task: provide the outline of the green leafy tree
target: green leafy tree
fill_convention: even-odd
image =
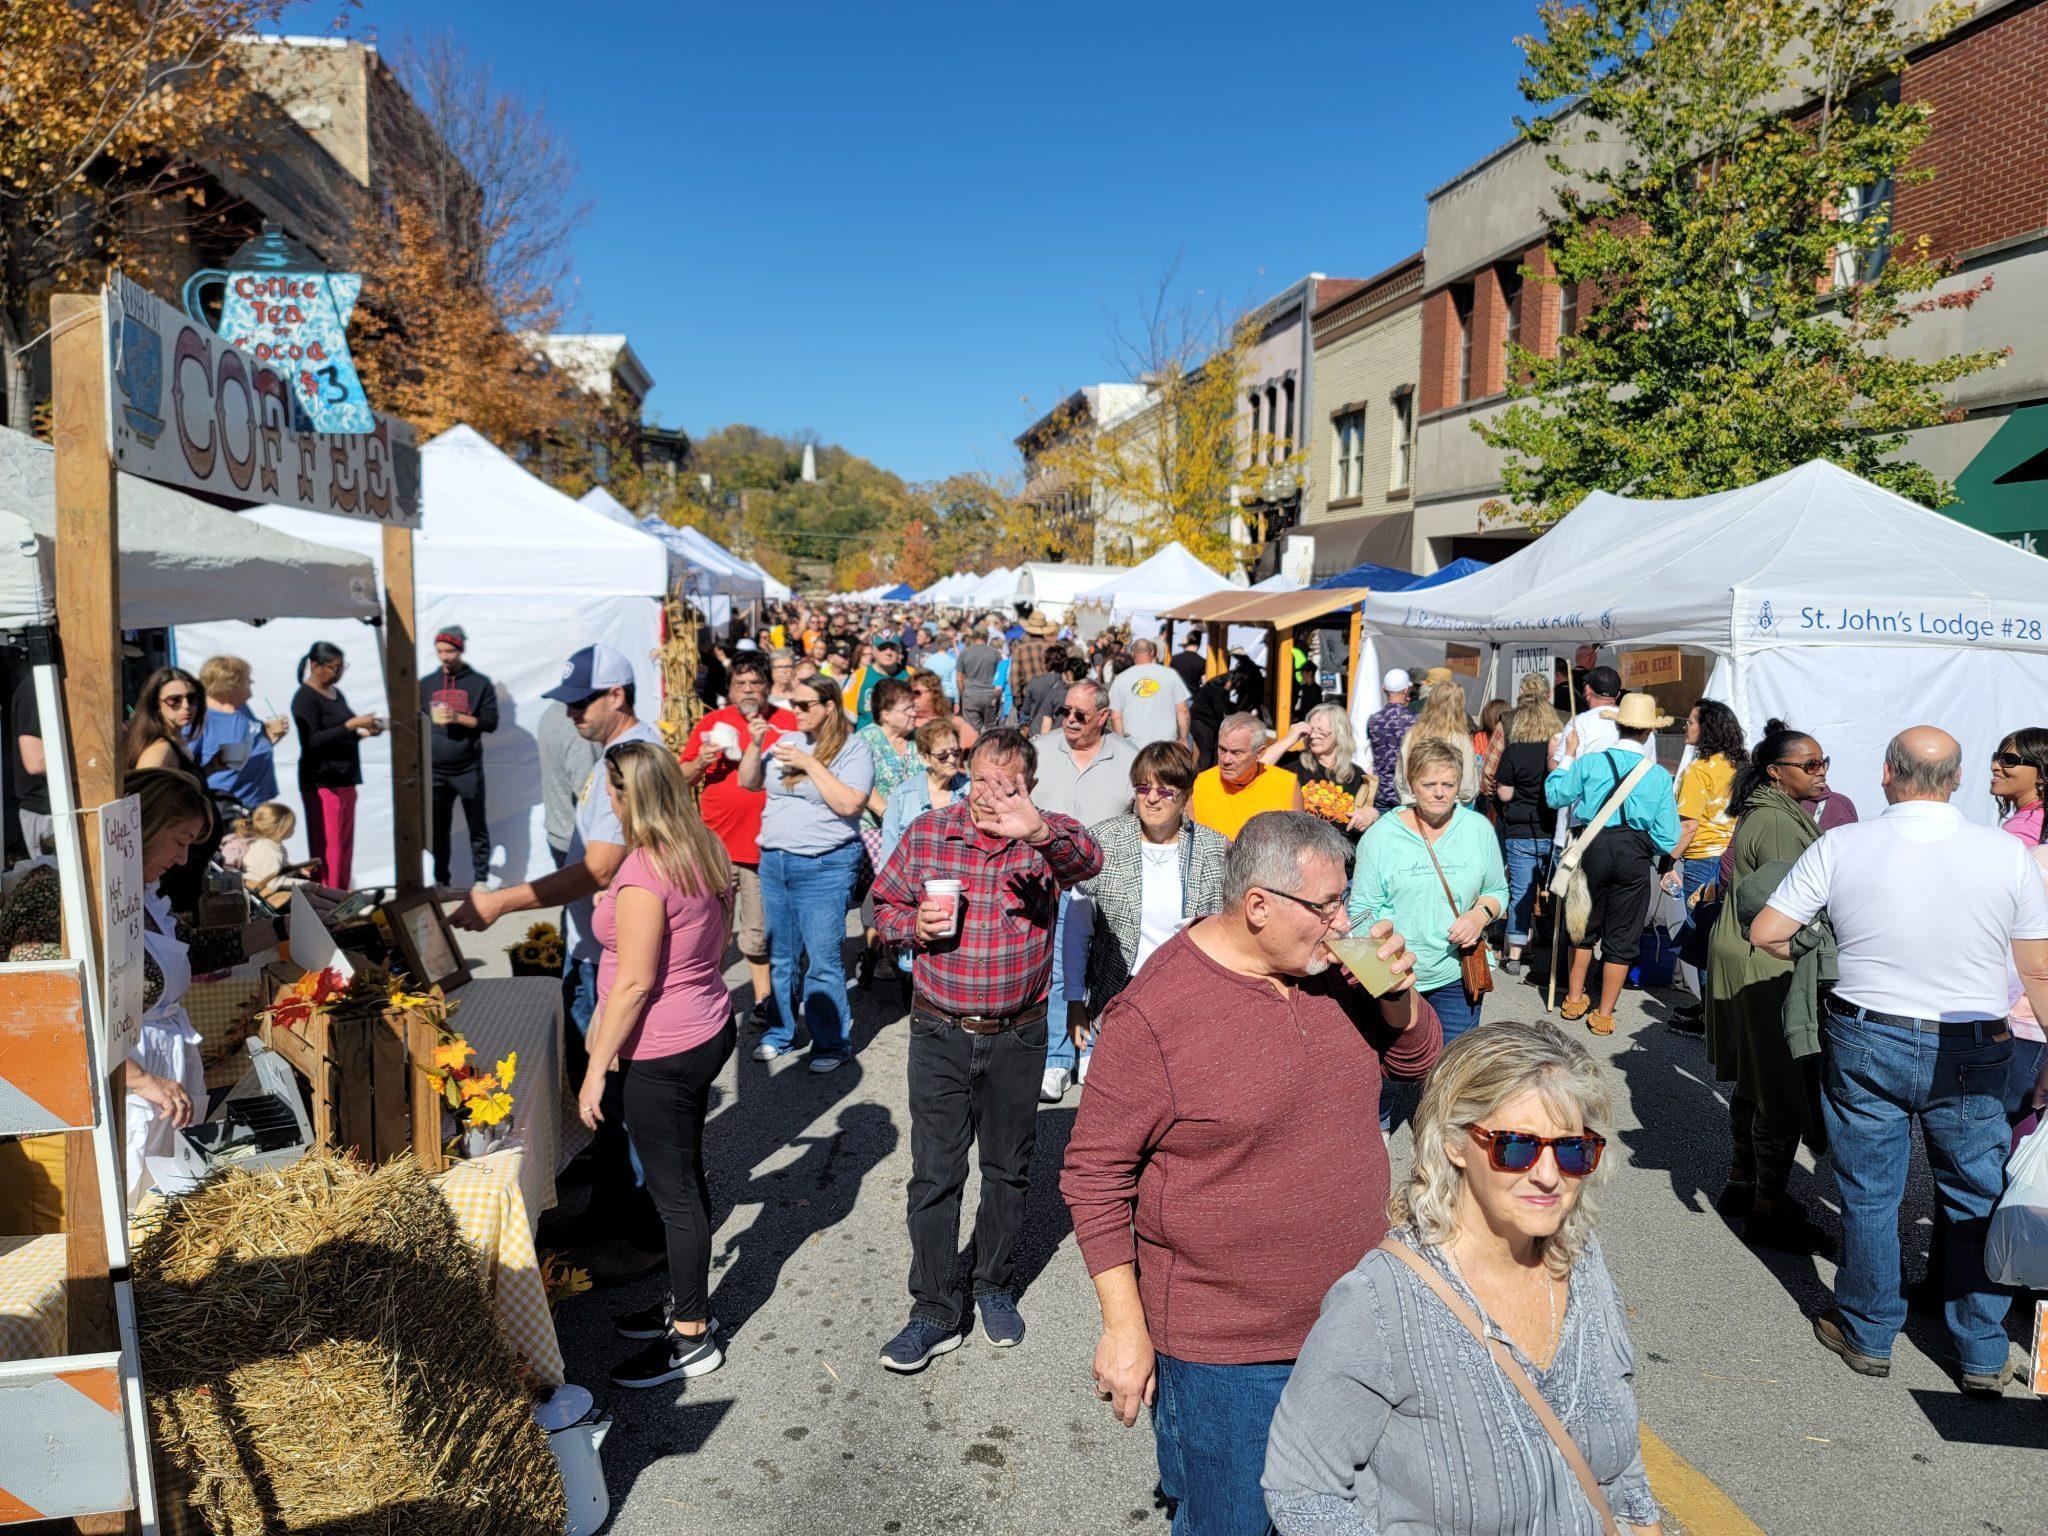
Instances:
[[[1546,0],[1542,36],[1523,38],[1525,99],[1555,113],[1517,125],[1560,177],[1551,271],[1524,270],[1529,280],[1580,285],[1582,322],[1549,359],[1516,347],[1510,364],[1517,403],[1477,431],[1506,454],[1503,499],[1488,510],[1547,527],[1593,489],[1678,498],[1744,485],[1821,456],[1932,507],[1953,499],[1949,486],[1920,465],[1894,457],[1908,432],[1950,419],[1942,387],[1999,362],[1996,351],[1919,360],[1901,355],[1896,337],[1919,312],[1973,301],[1983,285],[1935,299],[1930,292],[1951,270],[1922,238],[1903,237],[1891,227],[1892,190],[1932,178],[1939,168],[1910,162],[1932,129],[1931,108],[1900,89],[1908,54],[1956,26],[1969,8],[1943,0],[1910,25],[1885,0]]]

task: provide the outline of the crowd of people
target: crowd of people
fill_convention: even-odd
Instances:
[[[1276,738],[1253,663],[1111,634],[1083,644],[1037,614],[856,629],[848,611],[793,607],[703,653],[704,713],[678,749],[639,713],[630,659],[602,644],[571,655],[538,729],[553,872],[517,885],[476,882],[452,919],[474,929],[521,910],[566,909],[565,1000],[578,1112],[593,1134],[590,1208],[553,1238],[601,1244],[600,1280],[667,1270],[666,1298],[614,1322],[633,1349],[611,1379],[646,1388],[719,1368],[704,1137],[716,1079],[736,1052],[828,1075],[856,1053],[853,993],[893,985],[909,1017],[908,1313],[878,1363],[910,1374],[969,1339],[1020,1346],[1019,1255],[1041,1108],[1080,1094],[1058,1181],[1102,1313],[1093,1387],[1126,1426],[1148,1409],[1179,1534],[1661,1529],[1639,1448],[1627,1317],[1594,1231],[1616,1095],[1595,1052],[1665,910],[1683,913],[1674,944],[1698,985],[1665,1011],[1729,1090],[1729,1172],[1716,1204],[1752,1245],[1818,1253],[1832,1240],[1794,1191],[1801,1143],[1828,1159],[1841,1197],[1839,1276],[1815,1339],[1860,1375],[1882,1377],[1907,1310],[1899,1225],[1914,1122],[1925,1136],[1939,1201],[1930,1279],[1963,1391],[1996,1397],[2008,1382],[2007,1292],[1986,1278],[1982,1242],[2016,1124],[2048,1102],[2047,728],[2015,729],[1989,764],[2004,827],[1972,827],[1949,802],[1966,778],[1956,740],[1928,725],[1901,732],[1885,756],[1883,814],[1866,818],[1830,784],[1823,743],[1775,720],[1751,743],[1726,705],[1703,698],[1684,717],[1685,751],[1660,754],[1656,735],[1679,723],[1593,658],[1473,713],[1451,672],[1388,670],[1360,743],[1342,706],[1318,704]],[[225,849],[260,900],[291,880],[348,886],[360,743],[389,723],[348,703],[340,650],[311,649],[288,716],[253,714],[247,663],[231,656],[153,673],[137,697],[124,750],[143,797],[153,993],[129,1080],[134,1159],[205,1108],[192,1033],[177,1003],[194,970],[177,883]],[[476,840],[485,815],[481,749],[498,703],[450,628],[419,705],[434,727],[436,876],[448,875],[453,808]],[[0,913],[9,959],[54,941],[55,881],[20,879]],[[310,864],[284,863],[294,810],[278,800],[272,751],[294,729]],[[956,1269],[970,1157],[980,1173],[963,1287]],[[1412,1123],[1413,1164],[1397,1182],[1388,1134]],[[729,944],[747,965],[745,995],[724,982]],[[48,812],[22,808],[23,836],[48,837]],[[1547,982],[1560,1023],[1533,1020]]]

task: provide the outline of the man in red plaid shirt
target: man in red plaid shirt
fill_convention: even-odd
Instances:
[[[912,950],[914,987],[909,1064],[912,1170],[909,1188],[912,1316],[881,1353],[886,1369],[911,1372],[962,1343],[964,1309],[952,1283],[969,1143],[978,1142],[982,1190],[973,1236],[975,1307],[990,1343],[1001,1348],[1019,1343],[1025,1330],[1012,1293],[1017,1243],[1025,1208],[1047,1038],[1047,1004],[1059,892],[1100,871],[1101,850],[1078,821],[1032,804],[1037,752],[1023,733],[1005,727],[984,732],[970,754],[968,794],[913,821],[873,888],[876,927],[883,940]],[[959,907],[923,894],[933,878],[960,881]]]

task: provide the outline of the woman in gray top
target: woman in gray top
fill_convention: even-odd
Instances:
[[[1390,1241],[1403,1243],[1478,1316],[1530,1377],[1581,1453],[1621,1529],[1657,1536],[1663,1525],[1642,1462],[1624,1310],[1592,1235],[1603,1132],[1611,1123],[1611,1093],[1604,1073],[1581,1045],[1545,1023],[1498,1022],[1468,1033],[1443,1051],[1415,1117],[1416,1158],[1408,1184],[1389,1201]],[[1476,1536],[1480,1533],[1543,1532],[1545,1536],[1602,1536],[1603,1524],[1565,1458],[1502,1367],[1420,1276],[1393,1253],[1376,1248],[1332,1288],[1290,1377],[1272,1425],[1263,1480],[1269,1513],[1282,1536]]]

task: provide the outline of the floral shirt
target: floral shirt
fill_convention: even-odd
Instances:
[[[856,735],[869,745],[874,761],[874,789],[885,803],[898,786],[916,774],[923,772],[923,764],[913,739],[907,740],[902,754],[897,754],[891,747],[887,737],[879,725],[871,724],[857,730]],[[863,829],[879,829],[883,818],[869,809],[863,809],[861,823]]]
[[[1378,782],[1374,803],[1382,811],[1393,808],[1398,802],[1397,771],[1400,748],[1416,718],[1404,704],[1390,704],[1368,718],[1367,734]]]

